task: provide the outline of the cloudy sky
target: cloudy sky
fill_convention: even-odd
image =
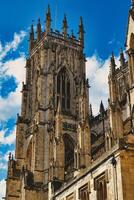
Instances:
[[[125,51],[124,46],[127,26],[128,12],[130,5],[130,0],[114,0],[110,1],[104,0],[100,1],[96,0],[53,0],[11,0],[1,0],[0,5],[0,80],[0,200],[4,194],[6,172],[8,156],[9,152],[14,152],[15,144],[15,129],[16,115],[20,110],[22,81],[24,81],[25,73],[25,59],[28,55],[27,49],[29,28],[32,21],[36,24],[39,17],[41,18],[42,26],[44,30],[45,18],[45,12],[48,4],[50,4],[52,13],[52,28],[61,30],[63,16],[65,12],[68,20],[69,34],[73,28],[75,35],[78,31],[79,16],[83,16],[85,31],[85,51],[87,59],[87,76],[89,79],[91,87],[90,90],[90,103],[93,103],[94,114],[98,113],[98,105],[102,99],[106,107],[107,105],[108,91],[107,78],[109,70],[109,58],[113,50],[115,54],[118,65],[119,63],[119,53],[121,46]]]

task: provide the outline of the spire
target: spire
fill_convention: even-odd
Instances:
[[[32,23],[30,33],[29,46],[29,50],[31,51],[34,46],[34,30],[33,25]]]
[[[79,40],[83,48],[84,46],[84,30],[83,21],[82,17],[80,17],[79,30],[78,35],[79,33]]]
[[[41,37],[41,27],[40,18],[38,19],[37,28],[37,41],[40,41]]]
[[[125,66],[125,59],[122,47],[120,53],[120,63],[121,67],[124,66]]]
[[[90,104],[89,107],[89,116],[90,118],[93,117],[92,104]]]
[[[30,33],[30,39],[33,39],[34,41],[34,28],[32,23]]]
[[[9,154],[9,158],[8,156],[9,160],[11,160],[11,151]]]
[[[46,31],[49,32],[51,27],[51,15],[50,6],[49,4],[47,9],[46,16]]]
[[[110,64],[110,70],[112,76],[115,72],[116,68],[115,58],[113,52],[112,53]]]
[[[103,102],[101,100],[100,106],[100,110],[99,111],[101,115],[104,115],[105,110],[104,107]]]
[[[63,24],[63,28],[62,26],[64,36],[68,35],[67,34],[67,31],[68,27],[66,15],[64,15]]]

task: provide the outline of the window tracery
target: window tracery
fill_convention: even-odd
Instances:
[[[65,69],[62,69],[59,73],[57,77],[57,107],[60,99],[60,101],[62,110],[63,111],[69,111],[70,109],[70,82],[68,74]]]

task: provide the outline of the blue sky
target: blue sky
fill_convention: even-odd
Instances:
[[[85,51],[87,59],[87,76],[89,79],[91,87],[90,92],[90,101],[93,105],[94,113],[98,113],[98,105],[102,98],[106,107],[107,104],[108,92],[107,78],[109,70],[109,58],[113,50],[115,53],[117,65],[119,65],[119,51],[121,47],[124,49],[128,17],[128,11],[130,7],[130,0],[114,0],[110,1],[104,0],[101,1],[97,0],[84,0],[86,1],[78,0],[37,0],[3,0],[0,4],[0,79],[0,198],[4,194],[5,182],[8,154],[10,151],[14,154],[15,142],[15,130],[16,114],[20,111],[21,97],[21,92],[22,81],[24,81],[25,73],[25,59],[28,54],[27,52],[28,42],[28,33],[32,20],[34,20],[34,25],[36,25],[38,18],[41,18],[42,25],[44,29],[45,13],[48,3],[51,7],[52,17],[52,27],[55,29],[61,30],[64,13],[67,15],[69,30],[69,34],[73,28],[75,34],[76,36],[78,31],[79,17],[83,16],[84,25],[86,34],[85,35]]]
[[[42,21],[42,24],[44,24],[45,18],[45,12],[48,2],[51,6],[53,25],[54,28],[56,26],[59,30],[62,25],[62,21],[64,13],[67,13],[68,21],[70,32],[72,28],[76,34],[79,21],[79,15],[83,16],[84,20],[86,36],[85,44],[86,48],[85,51],[88,56],[90,56],[94,53],[95,49],[102,58],[106,58],[112,50],[110,49],[114,48],[116,54],[120,46],[124,47],[125,34],[126,30],[128,10],[130,6],[130,0],[120,1],[122,0],[114,0],[110,1],[104,0],[100,1],[96,0],[72,0],[37,0],[15,0],[11,1],[7,0],[5,1],[1,1],[0,12],[0,37],[3,42],[7,41],[12,39],[14,32],[18,32],[21,30],[27,30],[33,19],[36,24],[38,18],[40,17]],[[55,16],[57,12],[57,18]],[[113,43],[108,43],[111,41]],[[57,21],[57,23],[54,22]]]

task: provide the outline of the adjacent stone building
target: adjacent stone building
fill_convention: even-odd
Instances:
[[[17,119],[16,144],[15,159],[9,154],[6,196],[6,200],[134,200],[134,1],[132,1],[132,5],[129,11],[127,35],[126,38],[126,52],[129,58],[126,61],[122,49],[120,55],[120,67],[116,66],[114,55],[111,56],[109,78],[108,76],[109,91],[108,108],[104,109],[103,103],[101,101],[99,115],[94,117],[91,104],[89,107],[89,84],[86,78],[85,66],[86,60],[85,56],[83,52],[84,46],[84,27],[81,17],[78,29],[78,39],[72,34],[68,35],[68,26],[66,16],[64,16],[62,32],[52,30],[51,25],[51,14],[49,5],[46,14],[46,22],[44,31],[41,30],[41,24],[39,19],[35,36],[33,25],[31,27],[29,45],[29,56],[26,62],[26,81],[23,83],[21,112]]]

